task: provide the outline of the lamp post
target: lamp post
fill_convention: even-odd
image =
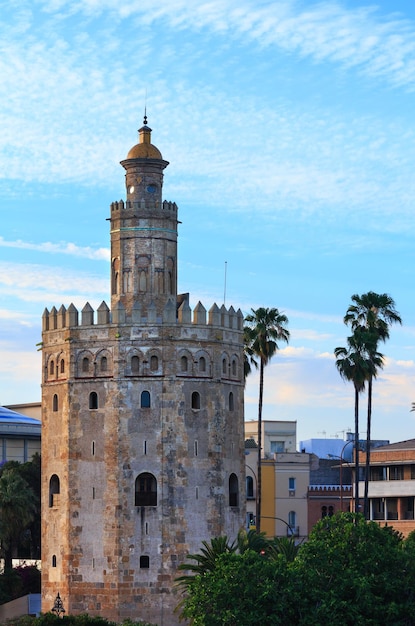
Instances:
[[[343,513],[343,462],[345,461],[344,456],[344,451],[346,447],[350,444],[355,444],[354,440],[351,439],[346,442],[342,448],[340,456],[336,456],[331,454],[326,455],[331,458],[335,458],[340,460],[340,500],[341,510]],[[355,510],[357,513],[358,507],[358,503],[355,502]]]
[[[54,602],[54,606],[50,611],[56,613],[57,617],[61,617],[65,612],[65,611],[59,592],[58,592]]]

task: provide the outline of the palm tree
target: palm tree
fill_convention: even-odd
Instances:
[[[279,312],[278,308],[266,308],[262,307],[255,310],[251,308],[251,313],[246,316],[245,321],[247,324],[244,329],[247,343],[252,351],[259,361],[260,376],[259,387],[258,418],[258,452],[256,516],[256,531],[260,533],[261,513],[261,452],[262,430],[262,417],[264,374],[264,369],[279,348],[277,341],[289,342],[290,333],[286,327],[288,323],[288,319],[286,315]]]
[[[244,342],[244,379],[245,383],[248,376],[252,371],[253,366],[256,370],[258,368],[258,364],[252,346],[252,339],[249,327],[245,327],[243,336]]]
[[[33,491],[26,481],[22,478],[16,470],[12,469],[6,469],[0,477],[0,535],[1,547],[4,558],[4,570],[12,569],[12,552],[22,532],[31,523],[34,518],[36,507],[36,497]]]
[[[366,451],[365,486],[364,495],[364,513],[366,520],[369,516],[368,484],[369,480],[372,403],[372,384],[378,370],[383,364],[383,357],[379,359],[377,348],[380,341],[385,342],[389,337],[389,329],[392,324],[402,324],[402,320],[396,309],[394,300],[387,294],[378,294],[371,291],[362,295],[355,294],[351,297],[353,304],[348,309],[344,319],[345,324],[350,325],[352,330],[365,329],[370,335],[372,371],[368,379],[368,397],[367,420]]]
[[[355,393],[355,432],[354,436],[355,454],[355,512],[358,513],[360,508],[359,499],[359,394],[365,390],[365,384],[375,372],[372,360],[369,355],[372,346],[368,343],[369,336],[367,332],[364,333],[361,329],[356,329],[353,335],[347,339],[347,347],[339,347],[335,348],[334,352],[336,359],[336,366],[341,376],[344,380],[353,382]],[[376,358],[378,363],[383,356],[376,352]]]

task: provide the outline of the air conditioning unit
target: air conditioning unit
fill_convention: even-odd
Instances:
[[[289,495],[290,497],[294,497],[295,495],[295,490],[289,490]]]

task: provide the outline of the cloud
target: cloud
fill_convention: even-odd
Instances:
[[[0,235],[0,247],[6,247],[18,249],[37,251],[47,253],[71,255],[77,257],[87,258],[91,260],[100,260],[109,261],[110,257],[110,250],[107,248],[101,248],[95,249],[88,247],[80,247],[73,243],[67,242],[54,243],[46,242],[37,244],[21,241],[23,240],[7,241],[2,237]]]

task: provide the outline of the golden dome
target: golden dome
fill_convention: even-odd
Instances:
[[[139,143],[132,147],[128,153],[127,159],[145,158],[156,159],[162,159],[161,153],[156,146],[151,143],[151,129],[145,124],[143,127],[139,129]]]

